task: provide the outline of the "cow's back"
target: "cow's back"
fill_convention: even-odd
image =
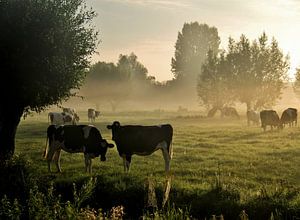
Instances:
[[[282,114],[281,117],[282,124],[283,123],[289,123],[297,120],[297,109],[293,108],[287,108],[289,109],[285,109]]]
[[[85,139],[83,130],[83,126],[70,125],[66,125],[61,128],[63,128],[63,132],[57,135],[61,135],[62,140],[63,139],[65,147],[71,150],[81,149],[85,144]]]
[[[168,124],[158,126],[147,126],[133,125],[121,126],[118,130],[114,135],[115,135],[114,139],[117,145],[118,150],[120,154],[124,153],[129,154],[136,152],[142,153],[149,154],[153,152],[153,148],[157,146],[160,142],[166,141],[169,147],[171,142],[173,133],[173,128]]]
[[[260,112],[260,117],[262,125],[262,126],[267,125],[272,125],[276,126],[279,125],[280,121],[280,119],[276,111],[272,110],[264,110]]]

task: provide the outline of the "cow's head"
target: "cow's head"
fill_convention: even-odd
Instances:
[[[114,121],[112,125],[107,125],[107,129],[111,129],[112,131],[112,140],[115,140],[116,134],[116,132],[121,126],[119,121]]]
[[[106,153],[108,148],[113,148],[114,146],[114,145],[109,143],[104,139],[103,138],[100,142],[100,160],[102,161],[106,161]]]
[[[111,130],[119,128],[121,126],[119,121],[114,121],[112,125],[107,125],[108,130],[109,129],[113,129]]]

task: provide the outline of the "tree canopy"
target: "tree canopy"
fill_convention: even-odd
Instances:
[[[155,81],[155,77],[151,76],[148,76],[148,70],[142,63],[138,61],[138,57],[133,53],[129,55],[120,54],[117,64],[112,63],[100,62],[95,63],[91,68],[86,78],[85,84],[81,90],[85,96],[97,103],[100,101],[105,102],[109,102],[114,111],[116,110],[116,106],[126,99],[134,99],[145,98],[145,94],[153,87],[157,86],[158,83]]]
[[[207,53],[210,49],[215,53],[217,53],[219,48],[220,40],[218,33],[217,28],[213,27],[210,27],[206,24],[200,24],[197,22],[192,22],[190,23],[185,23],[183,26],[182,31],[178,33],[178,37],[175,46],[175,55],[171,62],[171,69],[174,75],[175,79],[192,81],[196,84],[196,80],[201,71],[201,67],[207,57]]]
[[[269,44],[267,35],[264,32],[258,39],[251,42],[245,35],[241,35],[239,42],[229,37],[228,50],[223,52],[219,55],[214,55],[211,52],[206,62],[203,66],[201,74],[198,80],[198,95],[201,101],[208,106],[217,107],[221,107],[224,105],[230,105],[234,100],[246,104],[248,109],[255,109],[271,107],[281,95],[281,91],[284,86],[284,82],[287,78],[287,72],[289,68],[289,57],[284,55],[280,49],[277,42],[274,37]]]
[[[22,114],[27,111],[35,111],[39,112],[46,109],[48,105],[58,104],[63,100],[65,100],[74,95],[74,91],[80,88],[84,80],[87,69],[90,63],[89,58],[95,50],[97,45],[97,33],[93,26],[92,21],[96,14],[92,9],[87,9],[84,0],[70,0],[66,1],[56,0],[0,0],[0,71],[3,77],[0,83],[0,93],[2,103],[0,109],[0,156],[7,155],[12,155],[14,151],[14,134]],[[6,139],[10,136],[10,140]]]

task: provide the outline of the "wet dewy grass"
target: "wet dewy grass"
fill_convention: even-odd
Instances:
[[[188,118],[178,117],[173,113],[165,113],[156,118],[154,113],[136,112],[135,113],[105,114],[100,117],[94,125],[100,129],[102,136],[112,143],[110,130],[105,129],[107,125],[118,119],[123,124],[137,124],[148,125],[170,123],[174,128],[173,145],[174,156],[171,163],[172,185],[170,200],[178,206],[192,207],[191,213],[202,217],[214,214],[227,214],[224,216],[236,216],[236,212],[244,206],[247,213],[252,213],[252,217],[260,216],[256,210],[264,209],[259,205],[265,205],[267,211],[282,207],[274,205],[280,190],[291,190],[294,194],[285,197],[284,193],[280,195],[286,200],[286,207],[292,204],[300,206],[299,188],[300,184],[300,127],[287,127],[280,131],[275,130],[264,132],[257,126],[247,126],[246,117],[239,120],[219,119],[221,118],[209,119],[200,117]],[[25,155],[30,161],[35,176],[46,179],[50,176],[60,185],[63,192],[64,187],[73,182],[83,181],[91,175],[84,173],[84,162],[82,154],[71,154],[63,152],[61,158],[62,174],[48,173],[46,162],[42,157],[46,139],[46,132],[48,125],[46,113],[31,116],[21,121],[17,131],[16,142],[16,154]],[[99,157],[93,160],[93,176],[99,176],[107,189],[116,192],[106,192],[107,199],[116,199],[118,193],[126,192],[128,186],[128,195],[122,195],[121,198],[126,198],[130,195],[134,195],[134,185],[141,191],[139,184],[146,178],[150,176],[159,185],[165,182],[164,164],[162,153],[158,151],[147,157],[133,155],[130,174],[124,174],[122,160],[119,156],[117,150],[113,148],[108,150],[106,162],[100,162]],[[85,113],[80,111],[81,123],[88,124]],[[199,213],[204,210],[209,210],[205,213]],[[55,171],[54,163],[51,170]],[[216,181],[221,185],[216,187]],[[233,213],[230,215],[230,206]],[[257,200],[263,198],[264,202]],[[262,189],[267,193],[263,194]]]

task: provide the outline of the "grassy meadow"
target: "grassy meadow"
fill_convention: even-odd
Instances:
[[[216,117],[211,119],[201,116],[197,112],[182,116],[175,112],[166,112],[158,113],[150,112],[136,112],[104,113],[94,123],[105,139],[112,143],[110,130],[105,127],[117,119],[122,124],[131,124],[152,125],[156,124],[169,123],[173,126],[174,131],[173,140],[173,158],[171,164],[171,187],[169,202],[184,210],[189,210],[189,215],[197,219],[210,219],[222,215],[226,219],[243,219],[240,215],[244,211],[250,219],[300,219],[300,127],[286,127],[280,131],[271,131],[263,132],[262,128],[253,125],[247,126],[246,116],[242,115],[240,119],[232,119]],[[127,216],[138,216],[143,208],[144,204],[143,192],[145,179],[149,178],[154,182],[157,195],[157,202],[161,199],[166,178],[162,153],[158,151],[149,156],[133,156],[129,175],[123,172],[123,165],[116,148],[108,149],[107,161],[101,162],[98,157],[93,160],[92,171],[91,175],[84,172],[84,162],[82,154],[71,154],[62,152],[61,163],[62,173],[57,175],[55,164],[51,166],[53,173],[47,173],[47,163],[42,157],[46,139],[46,132],[48,125],[47,112],[39,114],[34,114],[21,121],[17,131],[16,140],[16,154],[21,155],[30,161],[31,177],[45,182],[54,181],[57,187],[57,191],[67,198],[70,196],[73,182],[82,183],[91,176],[96,176],[98,181],[96,193],[90,199],[88,205],[106,208],[118,205],[124,205]],[[86,112],[79,112],[80,124],[88,124]]]

